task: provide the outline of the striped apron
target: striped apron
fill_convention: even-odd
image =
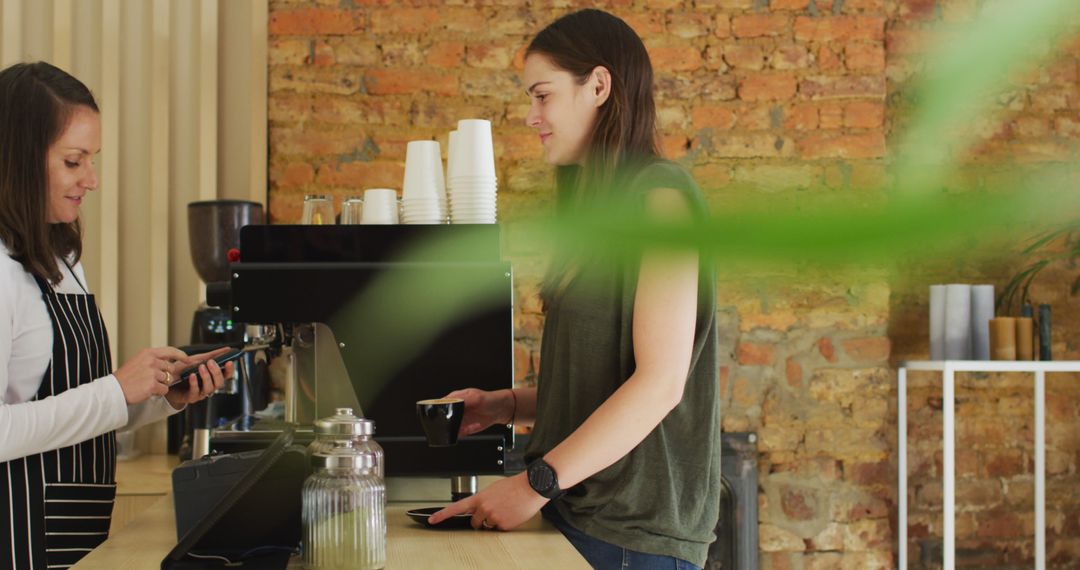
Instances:
[[[68,568],[107,538],[115,494],[115,473],[116,455],[115,432],[109,432],[74,445],[0,463],[0,548],[0,568],[25,569]],[[110,374],[112,370],[107,333],[92,294],[57,294],[47,282],[35,277],[52,321],[53,349],[51,360],[35,399],[40,400]]]

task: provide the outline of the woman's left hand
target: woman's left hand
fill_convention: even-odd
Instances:
[[[474,529],[503,530],[511,530],[532,518],[548,501],[533,490],[527,481],[525,472],[514,476],[497,481],[475,495],[458,501],[435,513],[427,521],[434,525],[452,516],[463,513],[473,513],[471,524]]]
[[[176,409],[180,409],[189,404],[197,402],[210,396],[224,385],[225,377],[231,377],[235,374],[234,362],[227,362],[223,370],[213,358],[227,351],[225,348],[218,351],[190,356],[184,359],[173,362],[174,373],[179,377],[180,372],[200,362],[197,375],[193,372],[186,380],[188,386],[185,390],[179,383],[167,392],[164,398]]]

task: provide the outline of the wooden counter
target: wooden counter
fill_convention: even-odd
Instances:
[[[407,517],[405,511],[425,504],[411,503],[389,503],[387,515],[388,527],[387,568],[434,568],[445,570],[456,568],[529,569],[539,570],[589,568],[588,564],[554,527],[538,515],[521,527],[511,532],[460,530],[433,530],[422,527]],[[175,518],[170,475],[177,462],[173,456],[150,455],[119,464],[117,508],[133,524],[117,524],[115,512],[110,538],[72,568],[80,570],[143,570],[159,568],[161,561],[176,543]],[[295,557],[288,568],[301,568],[300,560]],[[121,505],[121,497],[131,503],[131,510]]]
[[[538,516],[512,532],[461,530],[433,530],[422,527],[408,518],[404,512],[423,504],[390,503],[388,507],[387,568],[423,569],[430,568],[442,570],[491,568],[496,569],[532,569],[539,570],[589,568],[588,564],[554,527]],[[159,568],[161,561],[176,543],[173,501],[170,495],[160,499],[124,528],[112,534],[108,540],[72,568],[78,570],[142,570]],[[294,557],[288,568],[301,568],[299,557]]]

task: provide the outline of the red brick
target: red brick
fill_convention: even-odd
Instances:
[[[715,17],[713,33],[716,37],[723,38],[728,38],[732,36],[731,27],[731,20],[729,15],[725,14],[719,14]]]
[[[858,362],[880,362],[887,361],[890,353],[891,343],[889,339],[885,337],[869,337],[865,338],[852,339],[843,341],[842,345],[846,353],[854,360]]]
[[[692,172],[695,180],[704,190],[713,190],[721,188],[727,185],[730,181],[731,175],[729,166],[717,164],[706,164],[693,167]]]
[[[933,37],[931,31],[920,29],[891,27],[886,34],[886,50],[889,55],[917,55],[932,49],[933,43]]]
[[[774,107],[767,104],[750,107],[743,107],[736,112],[736,124],[738,129],[750,131],[759,131],[772,129],[774,127],[773,123]]]
[[[687,39],[697,37],[708,35],[713,20],[709,14],[698,12],[680,12],[673,12],[668,14],[667,29],[668,33],[676,37]]]
[[[663,13],[655,11],[647,11],[645,12],[633,12],[622,15],[622,19],[641,37],[645,38],[654,37],[663,34],[664,28]]]
[[[308,35],[351,34],[364,33],[363,13],[359,11],[327,8],[317,8],[313,7],[290,10],[278,10],[271,13],[269,18],[268,29],[270,35]]]
[[[371,25],[373,33],[391,36],[397,34],[412,34],[430,32],[440,24],[447,21],[445,14],[440,17],[440,11],[435,8],[382,8],[372,11]]]
[[[1062,116],[1055,119],[1055,130],[1059,136],[1070,138],[1080,138],[1080,118],[1073,116]]]
[[[822,337],[817,342],[817,346],[820,353],[828,362],[833,363],[837,362],[834,346],[830,338],[826,337]]]
[[[790,520],[799,521],[806,521],[814,519],[816,515],[815,509],[816,501],[814,496],[806,497],[810,494],[809,490],[788,487],[781,490],[781,508],[784,513]]]
[[[780,45],[769,55],[768,59],[769,63],[772,68],[781,70],[802,69],[809,67],[810,63],[810,54],[808,50],[804,45],[794,44]]]
[[[310,40],[304,39],[276,39],[269,42],[268,57],[270,65],[303,65],[309,63],[311,51],[311,44]]]
[[[885,51],[882,44],[868,43],[848,43],[845,48],[845,64],[848,69],[853,71],[882,72],[885,70]]]
[[[876,101],[858,101],[847,104],[844,108],[844,116],[843,121],[845,126],[849,128],[878,128],[882,127],[884,122],[885,108],[884,104]]]
[[[510,68],[517,48],[506,44],[492,43],[486,44],[472,44],[467,47],[466,52],[466,62],[467,66],[488,69],[506,69]]]
[[[725,130],[731,129],[735,125],[736,116],[731,107],[719,105],[709,105],[705,104],[692,107],[692,125],[695,130],[706,128],[711,128]]]
[[[897,15],[903,19],[918,20],[931,20],[936,14],[936,9],[938,4],[938,0],[900,0],[896,2],[898,6]],[[942,4],[951,4],[955,2],[942,2]]]
[[[747,77],[740,83],[738,94],[740,99],[747,101],[785,100],[793,98],[797,90],[798,83],[794,75],[788,74],[759,74]]]
[[[456,74],[408,69],[377,69],[367,71],[364,78],[364,82],[367,92],[374,95],[399,94],[411,94],[421,91],[450,96],[456,95],[458,91],[458,82]]]
[[[313,65],[320,67],[326,67],[335,64],[335,55],[332,47],[323,41],[317,41],[314,46],[314,52]]]
[[[871,98],[884,99],[886,90],[885,79],[882,75],[863,75],[861,76],[820,77],[809,78],[799,83],[799,91],[802,97],[813,99],[846,98]]]
[[[465,52],[465,46],[463,42],[455,41],[444,41],[433,44],[428,52],[426,60],[427,64],[434,67],[449,68],[454,68],[459,66],[464,58]]]
[[[803,373],[801,365],[792,358],[788,358],[786,364],[786,377],[789,387],[798,388],[802,386]]]
[[[750,14],[732,17],[732,30],[735,37],[742,38],[749,38],[769,36],[775,37],[788,35],[790,31],[790,20],[788,16],[773,14]]]
[[[722,158],[789,158],[795,156],[796,147],[793,141],[785,137],[769,133],[717,133],[711,140],[711,155]]]
[[[315,173],[311,164],[305,163],[290,163],[285,165],[271,168],[270,177],[271,181],[275,183],[279,189],[299,188],[314,182]]]
[[[763,365],[768,366],[773,364],[775,357],[775,345],[758,343],[740,343],[737,348],[737,362],[741,365]]]
[[[884,40],[885,19],[881,17],[865,16],[808,17],[801,16],[795,19],[794,28],[795,39],[800,41],[823,42],[832,42],[854,40]]]
[[[404,172],[404,167],[401,163],[383,161],[363,162],[357,161],[335,165],[331,164],[320,166],[317,177],[318,182],[324,185],[351,188],[376,187],[395,187],[400,186]]]
[[[733,68],[740,69],[761,70],[764,65],[764,55],[760,46],[751,44],[736,43],[727,45],[723,47],[723,58],[726,63]]]
[[[1017,513],[996,510],[981,518],[976,534],[981,538],[993,538],[1000,539],[1025,537],[1029,535],[1028,527],[1033,526],[1025,522]]]
[[[514,358],[514,379],[515,383],[521,383],[529,373],[531,360],[529,350],[525,343],[519,341],[515,341],[513,354]]]
[[[813,135],[805,137],[798,142],[799,153],[802,158],[807,159],[834,158],[875,158],[884,156],[886,151],[885,144],[885,136],[881,133],[868,133],[866,134],[838,135]]]
[[[769,6],[771,10],[802,10],[807,8],[809,4],[809,0],[770,0]]]
[[[840,129],[843,125],[843,105],[838,104],[823,104],[819,106],[819,125],[821,129]]]
[[[810,103],[797,103],[787,108],[785,112],[784,128],[791,130],[813,130],[818,128],[819,123],[819,119],[817,107]]]
[[[818,51],[817,56],[818,68],[823,71],[833,71],[841,68],[842,64],[840,57],[830,47],[822,46]]]
[[[666,134],[661,136],[660,144],[662,155],[668,158],[680,158],[685,157],[694,146],[694,141],[693,137],[683,134]]]
[[[691,71],[701,68],[702,64],[701,52],[693,46],[662,46],[649,49],[649,55],[654,69],[672,71]]]
[[[1006,450],[994,453],[986,458],[986,476],[994,478],[1001,477],[1008,478],[1026,474],[1028,471],[1026,462],[1023,453],[1019,450]]]

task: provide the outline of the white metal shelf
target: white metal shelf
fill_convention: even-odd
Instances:
[[[907,569],[907,418],[906,391],[908,370],[941,372],[943,376],[943,499],[944,539],[943,566],[945,570],[955,569],[955,373],[960,372],[1018,372],[1034,374],[1035,452],[1035,564],[1036,570],[1045,570],[1046,559],[1045,520],[1045,373],[1080,372],[1080,361],[947,361],[904,361],[898,368],[898,516],[899,536],[898,547],[899,569]]]

